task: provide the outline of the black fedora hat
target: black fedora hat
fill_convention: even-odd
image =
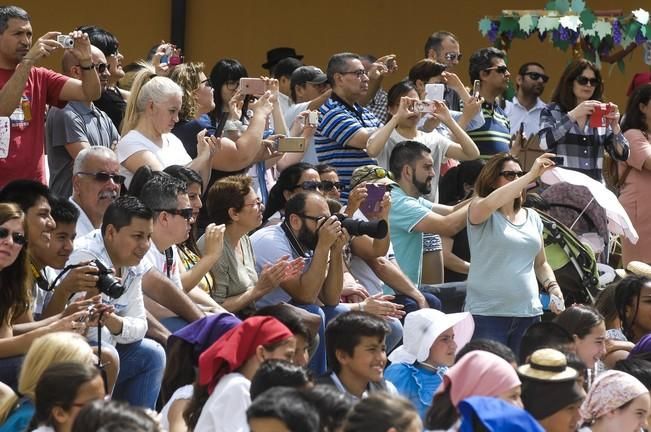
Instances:
[[[266,52],[267,62],[262,65],[262,67],[269,70],[275,66],[279,61],[285,58],[291,57],[295,58],[299,60],[303,59],[304,55],[298,55],[294,48],[284,47],[278,47],[270,50]]]

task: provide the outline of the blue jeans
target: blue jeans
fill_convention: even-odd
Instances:
[[[120,369],[113,395],[113,399],[126,401],[131,405],[155,409],[159,393],[166,362],[165,350],[160,344],[150,339],[145,338],[140,341],[128,344],[119,344],[115,346],[120,359]],[[106,345],[102,345],[102,349],[106,349]]]
[[[176,316],[171,316],[173,317],[164,318],[159,321],[170,333],[174,333],[181,329],[189,324],[189,322],[180,317]]]
[[[491,316],[473,315],[475,326],[475,330],[472,339],[485,339],[494,340],[502,343],[510,348],[518,359],[521,340],[525,332],[531,325],[540,321],[540,316],[530,317],[507,317]]]
[[[21,366],[25,357],[21,354],[20,356],[8,357],[0,359],[0,382],[4,383],[16,391],[18,387],[18,378]]]
[[[420,309],[416,301],[412,298],[406,295],[402,294],[396,294],[393,301],[404,306],[405,315]],[[434,295],[430,293],[426,292],[422,292],[430,308],[441,310],[442,304],[440,300]]]

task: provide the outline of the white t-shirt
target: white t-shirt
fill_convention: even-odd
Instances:
[[[143,263],[146,263],[147,268],[154,268],[167,277],[168,275],[167,262],[165,254],[160,252],[156,247],[152,240],[149,250],[143,259]],[[179,265],[178,267],[179,257],[177,248],[174,244],[171,248],[173,253],[172,265],[169,274],[169,278],[180,290],[182,287]]]
[[[223,376],[204,405],[197,423],[193,432],[248,432],[249,430],[246,415],[246,411],[251,404],[250,391],[250,381],[241,374],[235,372]]]
[[[431,193],[422,197],[437,204],[438,200],[438,185],[440,177],[440,165],[447,161],[445,156],[448,149],[454,142],[448,138],[444,137],[437,130],[427,133],[418,130],[416,137],[410,140],[419,142],[428,147],[431,151],[435,175],[432,181],[432,189]],[[381,153],[377,156],[378,164],[384,168],[389,169],[389,159],[392,151],[398,143],[411,139],[403,137],[395,129],[391,134]]]
[[[136,130],[132,130],[122,137],[118,143],[116,151],[120,164],[130,157],[134,154],[143,151],[149,151],[156,157],[161,164],[163,168],[173,165],[187,165],[192,161],[179,138],[170,132],[162,135],[163,145],[159,146],[153,142]],[[132,178],[134,174],[121,165],[120,168],[120,173],[126,177],[126,186],[129,187]]]
[[[290,128],[293,123],[300,113],[307,110],[310,102],[302,102],[290,106],[287,111],[284,112],[284,116],[287,127]],[[303,155],[302,161],[308,163],[315,165],[319,163],[318,160],[314,144],[314,138],[312,137],[306,141],[306,148]]]
[[[173,403],[178,400],[188,400],[192,399],[193,395],[193,384],[189,384],[181,387],[176,390],[160,412],[160,422],[162,429],[166,431],[169,430],[169,421],[168,417],[169,411]]]

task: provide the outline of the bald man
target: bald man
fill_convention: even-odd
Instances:
[[[111,148],[120,138],[117,130],[107,114],[100,110],[91,102],[70,102],[62,109],[51,108],[48,114],[46,124],[46,142],[50,175],[49,185],[52,193],[65,197],[71,196],[72,190],[73,161],[79,152],[85,148],[92,146],[102,146]],[[98,74],[102,90],[105,90],[110,76],[105,55],[99,48],[91,45],[91,55],[92,63]],[[77,59],[73,53],[68,50],[64,54],[62,62],[63,74],[73,78],[78,78],[82,75],[83,71]],[[98,174],[94,172],[81,175],[93,176]],[[94,181],[101,182],[101,178],[95,177]]]

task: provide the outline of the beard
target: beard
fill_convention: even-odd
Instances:
[[[307,228],[305,224],[303,224],[298,233],[297,238],[300,243],[306,248],[312,251],[315,250],[318,241],[318,237],[317,233],[312,232]]]
[[[413,184],[421,195],[427,195],[431,192],[432,188],[431,183],[432,177],[427,177],[426,181],[422,182],[416,179],[415,174],[412,174],[412,182]]]

